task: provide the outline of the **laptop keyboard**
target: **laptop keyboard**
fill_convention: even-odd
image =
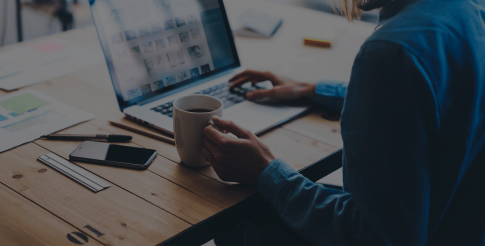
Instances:
[[[199,92],[195,93],[196,94],[208,95],[213,96],[219,99],[223,102],[225,109],[240,103],[246,101],[246,97],[245,97],[248,92],[256,90],[261,88],[257,86],[253,86],[242,88],[239,87],[229,91],[230,82],[224,82],[224,83],[217,85]],[[173,101],[158,106],[151,109],[152,110],[167,116],[173,119]]]

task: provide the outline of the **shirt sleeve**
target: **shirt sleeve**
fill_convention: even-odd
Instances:
[[[318,245],[349,245],[358,242],[361,244],[365,242],[372,244],[379,244],[379,240],[365,223],[353,201],[351,194],[347,192],[338,190],[325,188],[322,184],[316,184],[310,181],[298,173],[284,161],[276,159],[261,173],[257,185],[258,192],[274,207],[277,212],[290,228],[313,244]],[[352,237],[363,235],[366,236],[358,241]]]
[[[346,94],[348,82],[336,81],[321,81],[316,84],[315,97],[315,101],[319,106],[323,108],[340,114],[343,108],[345,96]]]
[[[281,217],[294,231],[314,244],[348,245],[353,244],[381,244],[418,245],[427,243],[427,229],[430,203],[429,138],[436,124],[428,77],[420,61],[401,46],[393,43],[375,41],[364,45],[356,59],[353,69],[341,121],[344,144],[343,164],[345,191],[329,189],[320,184],[315,184],[296,172],[282,160],[274,160],[260,176],[256,189],[275,209]]]

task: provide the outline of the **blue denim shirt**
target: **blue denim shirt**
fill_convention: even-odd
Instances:
[[[342,114],[341,125],[344,148],[343,164],[344,190],[333,190],[307,180],[282,160],[276,158],[261,174],[256,188],[293,230],[313,243],[338,245],[359,244],[415,245],[434,244],[442,245],[463,244],[483,245],[485,241],[485,16],[485,1],[475,0],[412,0],[406,1],[396,0],[382,9],[379,28],[364,44],[356,58],[349,84],[333,82],[322,82],[317,87],[316,101],[328,108],[340,110],[346,93]]]

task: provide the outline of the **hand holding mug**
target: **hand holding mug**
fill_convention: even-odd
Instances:
[[[223,131],[229,132],[236,136],[225,134],[215,128],[211,125],[206,127],[203,132],[204,136],[203,141],[205,148],[200,149],[200,156],[206,158],[212,165],[217,174],[222,180],[226,181],[244,183],[253,185],[261,173],[271,161],[275,159],[270,150],[264,143],[251,132],[242,128],[230,121],[222,119],[218,117],[213,117],[214,124]]]

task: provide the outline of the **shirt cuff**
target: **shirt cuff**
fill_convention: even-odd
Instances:
[[[294,169],[281,159],[276,159],[272,161],[260,175],[256,187],[257,191],[269,202],[271,203],[275,200],[275,196],[277,192],[277,189],[282,188],[283,184],[287,179],[287,178],[293,174],[298,174],[295,169]]]
[[[319,97],[325,96],[326,97],[337,97],[344,98],[346,93],[348,83],[340,81],[321,81],[316,84],[316,96]]]
[[[349,84],[345,82],[331,81],[321,81],[316,84],[315,97],[315,101],[321,106],[329,110],[334,111],[339,114],[342,110],[347,89],[347,84]]]

